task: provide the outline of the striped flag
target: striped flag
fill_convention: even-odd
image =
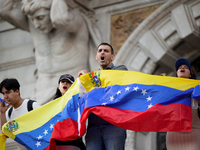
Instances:
[[[150,131],[159,132],[182,131],[187,131],[191,130],[192,115],[191,106],[191,97],[193,98],[200,99],[200,92],[199,87],[200,81],[196,80],[162,76],[150,75],[133,71],[99,70],[84,75],[77,79],[64,96],[42,106],[5,124],[4,125],[2,130],[4,134],[30,149],[40,150],[55,149],[55,140],[68,141],[77,139],[83,136],[86,131],[86,121],[88,116],[91,112],[99,116],[105,120],[117,126],[134,131]],[[80,88],[84,90],[85,93],[80,97]]]

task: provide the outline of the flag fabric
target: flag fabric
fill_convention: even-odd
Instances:
[[[104,70],[102,71],[95,71],[82,76],[78,79],[75,82],[63,97],[42,106],[5,124],[2,129],[3,133],[21,144],[26,146],[27,149],[35,149],[40,150],[55,149],[55,139],[62,141],[67,141],[74,140],[84,135],[86,131],[86,121],[88,116],[91,112],[99,116],[109,122],[117,126],[134,131],[150,131],[159,132],[182,131],[190,131],[192,122],[191,99],[192,98],[200,99],[200,81],[196,80],[173,77],[150,75],[142,73],[130,71]],[[79,87],[84,90],[85,93],[79,98]]]
[[[62,126],[64,129],[65,125],[65,121],[70,124],[67,128],[67,136],[68,134],[70,138],[66,138],[66,140],[71,140],[76,139],[79,137],[75,129],[73,129],[77,127],[77,121],[78,117],[77,112],[77,104],[79,92],[78,84],[74,83],[68,91],[68,94],[66,94],[62,97],[50,102],[19,117],[15,119],[4,124],[2,128],[2,132],[9,137],[13,139],[17,142],[23,145],[29,150],[38,150],[49,149],[49,147],[51,135],[54,135],[55,138],[60,139],[62,138]],[[53,131],[54,127],[60,131],[59,133],[54,134]],[[56,149],[53,143],[52,149]],[[54,124],[58,124],[57,126]]]
[[[5,150],[5,147],[7,138],[4,134],[0,134],[0,150]]]
[[[79,79],[82,85],[88,93],[84,94],[79,101],[80,105],[80,110],[83,118],[84,115],[88,116],[88,114],[92,112],[107,121],[117,126],[135,131],[156,132],[185,131],[190,131],[191,129],[192,118],[191,103],[191,97],[195,98],[200,100],[200,92],[199,87],[200,81],[196,80],[173,77],[150,75],[142,73],[130,71],[119,71],[107,70],[103,72],[99,71],[91,73],[84,77]]]

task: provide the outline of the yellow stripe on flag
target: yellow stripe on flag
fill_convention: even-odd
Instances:
[[[118,85],[140,84],[147,85],[158,85],[184,91],[194,87],[200,84],[200,81],[198,80],[187,79],[174,77],[165,76],[151,75],[143,73],[132,71],[107,70],[100,70],[94,72],[83,75],[79,78],[79,81],[84,88],[88,92],[95,88],[100,86],[103,87]],[[46,123],[50,120],[57,114],[61,112],[69,100],[75,95],[79,93],[79,85],[76,79],[76,81],[65,94],[64,96],[48,103],[38,108],[19,117],[15,119],[16,123],[12,126],[17,126],[16,130],[9,129],[9,123],[5,123],[2,128],[2,132],[7,136],[15,140],[15,135],[25,132],[31,131],[40,127]]]
[[[9,122],[5,123],[2,128],[2,132],[7,136],[13,139],[15,139],[15,135],[25,132],[29,132],[31,128],[31,130],[37,129],[39,127],[43,125],[47,122],[57,114],[61,112],[67,103],[72,97],[74,95],[79,93],[79,88],[78,84],[75,83],[78,81],[76,81],[65,94],[65,95],[44,105],[25,114],[21,116],[14,119],[18,126],[18,129],[15,131],[11,132],[7,129],[6,124],[7,126]]]
[[[0,150],[5,150],[5,147],[7,138],[4,134],[0,134]]]
[[[154,85],[159,85],[172,88],[179,90],[186,90],[196,86],[200,84],[200,80],[188,79],[167,76],[151,75],[139,72],[133,71],[105,70],[94,71],[96,76],[98,77],[98,75],[100,76],[100,80],[103,82],[101,83],[102,87],[104,87],[116,85],[126,85],[135,83],[135,84]],[[93,83],[91,82],[92,80],[90,76],[90,73],[89,73],[85,75],[82,75],[79,79],[82,84],[87,92],[88,92],[95,88]]]

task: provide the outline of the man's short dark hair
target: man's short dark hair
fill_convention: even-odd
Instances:
[[[19,90],[20,86],[19,81],[18,83],[17,79],[13,78],[9,78],[11,79],[7,78],[3,80],[0,84],[0,93],[2,93],[2,88],[4,87],[7,91],[8,89],[8,91],[12,89],[14,91]]]
[[[97,48],[97,49],[102,45],[108,45],[111,49],[111,54],[114,54],[114,50],[112,46],[110,44],[106,43],[101,43]]]

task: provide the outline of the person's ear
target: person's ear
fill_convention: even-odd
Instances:
[[[115,55],[113,53],[111,56],[111,60],[113,61],[115,57]]]
[[[17,89],[15,92],[18,94],[20,94],[19,90]]]
[[[97,60],[97,55],[96,53],[95,59]]]

